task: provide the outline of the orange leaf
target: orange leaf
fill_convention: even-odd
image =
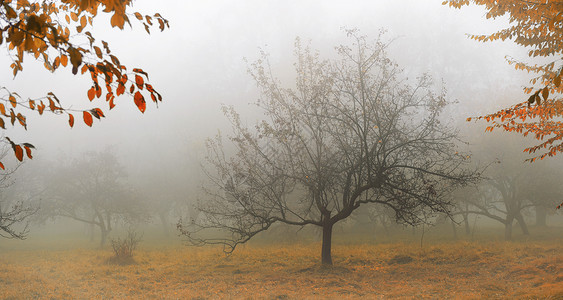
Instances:
[[[135,79],[137,87],[142,90],[143,88],[144,81],[142,77],[139,75],[135,75]]]
[[[2,170],[6,170],[5,169],[4,165],[0,162],[0,167]]]
[[[68,63],[68,56],[67,56],[63,54],[60,56],[61,64],[65,67],[66,67]]]
[[[87,93],[88,95],[89,100],[92,101],[94,98],[96,94],[96,90],[94,86],[92,86],[88,91]]]
[[[96,112],[97,115],[101,117],[105,117],[105,115],[104,115],[102,110],[99,108],[94,108],[93,111]]]
[[[125,21],[124,17],[116,12],[116,13],[113,14],[111,18],[110,23],[112,27],[117,27],[121,29],[123,29],[123,28]]]
[[[99,98],[100,98],[102,93],[102,89],[98,86],[96,86],[96,97]]]
[[[89,126],[90,128],[92,125],[93,121],[92,116],[89,112],[85,111],[83,113],[83,117],[85,124]]]
[[[142,113],[144,113],[146,109],[146,103],[144,98],[142,94],[138,91],[136,93],[135,92],[134,101],[137,106]]]
[[[69,114],[69,124],[71,128],[73,127],[74,123],[74,118],[72,114]]]
[[[114,98],[112,97],[109,102],[109,104],[110,110],[114,108],[115,106],[114,101],[113,103]]]
[[[24,148],[29,159],[32,159],[33,158],[31,153],[31,149],[29,147],[25,146],[24,147]]]
[[[45,106],[41,100],[41,105],[38,106],[38,110],[40,115],[42,115],[43,112],[45,108]]]
[[[121,83],[120,83],[117,89],[116,90],[116,95],[119,96],[123,94],[124,94],[125,90],[125,85]]]
[[[9,100],[13,107],[16,107],[17,103],[15,97],[12,95],[10,95],[9,98]]]
[[[23,150],[21,146],[19,145],[13,145],[13,149],[15,153],[16,157],[19,161],[22,161],[23,159]]]

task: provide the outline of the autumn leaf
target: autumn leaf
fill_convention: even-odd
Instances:
[[[61,64],[62,65],[65,67],[67,66],[68,62],[68,56],[67,56],[63,54],[60,56]]]
[[[144,80],[143,79],[140,75],[135,75],[135,79],[137,87],[141,90],[143,89]]]
[[[24,160],[23,159],[23,150],[21,146],[19,145],[13,145],[13,149],[15,153],[16,158],[20,161]]]
[[[125,22],[124,15],[123,15],[116,12],[112,15],[110,22],[111,26],[113,27],[117,27],[121,29],[123,29],[124,24]]]
[[[138,91],[137,91],[134,96],[134,101],[136,105],[142,113],[144,113],[146,109],[146,103],[144,98],[142,94]]]
[[[0,28],[0,44],[5,43],[8,54],[12,59],[10,67],[14,77],[23,69],[23,58],[28,56],[41,61],[45,68],[52,72],[56,71],[60,66],[66,67],[70,64],[72,68],[72,73],[76,75],[79,71],[83,74],[90,71],[93,87],[87,90],[88,99],[92,102],[95,97],[99,98],[105,93],[111,110],[114,106],[114,97],[126,93],[126,85],[130,82],[127,78],[128,68],[120,63],[119,59],[111,53],[108,42],[98,39],[90,32],[85,30],[88,25],[92,26],[92,20],[102,11],[111,15],[109,22],[113,27],[123,28],[126,21],[130,25],[127,8],[133,5],[132,1],[39,1],[19,0],[17,1],[0,1],[0,7],[4,12],[6,26]],[[6,111],[6,103],[13,108],[37,110],[41,117],[47,106],[56,115],[65,113],[69,115],[69,125],[73,128],[74,116],[67,111],[62,103],[51,93],[46,97],[31,99],[19,106],[17,100],[22,98],[14,92],[10,92],[3,104],[0,102],[0,113],[9,118],[13,125],[16,120],[27,129],[26,117],[22,112]],[[131,95],[133,95],[136,85],[139,90],[144,88],[148,82],[148,74],[135,67],[134,72],[146,76],[136,80],[131,85]],[[98,109],[83,113],[85,123],[91,127],[93,117],[103,117],[103,112]],[[169,24],[160,14],[155,14],[155,20]],[[144,23],[146,17],[136,12],[135,17]],[[4,120],[0,118],[0,127],[5,128]],[[136,103],[141,102],[137,96]],[[76,31],[82,33],[75,36]]]
[[[94,46],[94,48],[95,52],[99,59],[103,59],[103,55],[101,50],[98,46]]]
[[[15,108],[17,104],[16,99],[13,95],[9,95],[9,101],[14,108]]]
[[[100,117],[105,117],[105,115],[104,115],[102,110],[99,108],[96,108],[92,109],[92,112],[96,114]]]
[[[89,112],[85,111],[83,113],[83,117],[85,124],[89,126],[90,127],[92,126],[93,120],[92,116]]]
[[[26,155],[27,155],[29,159],[32,159],[33,158],[31,153],[31,149],[29,147],[25,146],[24,145],[25,152],[26,150]]]
[[[0,162],[0,168],[3,170],[5,170],[5,168],[3,164],[3,163]]]
[[[88,90],[87,95],[88,93],[88,98],[91,102],[93,100],[96,94],[96,91],[94,86],[93,86]]]

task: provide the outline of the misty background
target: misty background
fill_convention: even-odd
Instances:
[[[448,119],[458,127],[476,161],[486,163],[508,159],[517,169],[524,166],[522,150],[527,142],[520,137],[498,132],[485,135],[486,122],[465,122],[466,118],[485,114],[524,100],[522,88],[528,84],[529,76],[507,64],[505,55],[527,60],[527,50],[516,46],[511,41],[480,43],[469,39],[466,34],[489,34],[508,25],[507,17],[486,21],[483,8],[471,6],[458,10],[441,5],[441,0],[345,1],[169,1],[164,2],[136,0],[134,10],[146,14],[158,12],[170,21],[170,29],[160,32],[154,28],[149,36],[140,25],[132,20],[133,27],[122,31],[110,29],[105,15],[94,19],[93,35],[109,43],[113,53],[127,66],[140,68],[149,73],[151,84],[163,95],[163,102],[157,106],[150,102],[145,113],[140,113],[129,96],[125,95],[116,99],[116,107],[110,111],[104,99],[96,99],[89,105],[86,94],[91,82],[88,76],[73,76],[68,68],[52,74],[30,56],[25,61],[23,71],[14,79],[9,71],[10,60],[7,54],[0,55],[1,81],[6,88],[17,92],[24,98],[38,98],[52,90],[65,105],[78,109],[101,107],[107,117],[88,128],[78,115],[74,128],[70,129],[66,116],[27,114],[29,131],[19,127],[9,129],[9,135],[16,143],[29,142],[36,146],[33,160],[27,160],[20,170],[39,175],[79,158],[87,151],[109,151],[114,153],[127,176],[122,179],[152,206],[172,197],[187,205],[186,211],[181,208],[167,220],[172,234],[174,225],[197,199],[204,176],[199,167],[205,155],[205,140],[221,131],[226,135],[231,128],[221,111],[221,105],[234,105],[244,121],[251,125],[260,118],[257,108],[250,104],[259,97],[258,88],[247,71],[249,64],[258,58],[261,49],[269,53],[274,73],[287,85],[295,78],[293,48],[296,36],[310,42],[323,58],[335,57],[334,47],[347,41],[343,28],[356,28],[369,39],[376,39],[381,29],[385,29],[384,40],[393,40],[388,49],[389,56],[403,68],[407,77],[414,78],[426,72],[435,79],[436,90],[447,88],[449,99],[457,101],[448,111]],[[9,168],[15,166],[15,158],[8,156],[4,161]],[[157,214],[152,214],[150,223],[161,226]],[[550,163],[558,164],[556,157]],[[31,228],[31,237],[37,229]]]

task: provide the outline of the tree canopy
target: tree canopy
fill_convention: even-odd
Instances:
[[[495,128],[501,128],[506,131],[519,133],[525,136],[531,135],[541,142],[523,150],[533,155],[527,160],[533,162],[538,159],[553,156],[563,151],[563,123],[560,118],[563,114],[563,86],[561,82],[563,67],[563,1],[559,0],[530,1],[518,0],[449,0],[442,3],[457,8],[471,4],[484,6],[487,11],[486,18],[496,18],[505,15],[509,16],[510,26],[488,35],[469,35],[473,39],[484,42],[499,40],[512,40],[517,44],[530,49],[528,54],[532,61],[528,62],[519,61],[513,58],[508,58],[508,62],[518,69],[538,74],[531,81],[531,86],[524,88],[525,92],[529,94],[527,100],[488,115],[476,117],[492,123],[485,131],[491,131]]]
[[[147,15],[130,11],[132,0],[64,0],[60,1],[46,0],[39,1],[17,0],[0,0],[0,44],[6,45],[12,62],[11,67],[14,77],[23,69],[24,56],[30,56],[42,63],[47,70],[54,72],[61,68],[70,68],[73,74],[90,74],[92,85],[85,94],[90,101],[105,95],[109,110],[115,106],[115,98],[126,93],[132,96],[135,104],[142,113],[146,110],[146,96],[156,103],[163,98],[148,81],[148,74],[140,68],[129,68],[121,63],[117,56],[112,53],[109,45],[106,41],[97,39],[91,32],[93,19],[103,13],[111,15],[110,26],[122,29],[133,21],[139,21],[149,34],[152,25],[157,25],[161,31],[168,27],[168,21],[159,14]],[[94,118],[99,119],[104,116],[103,110],[98,107],[83,109],[66,108],[57,96],[51,92],[40,98],[29,98],[1,87],[0,102],[0,127],[6,132],[7,120],[13,125],[20,125],[27,130],[26,118],[22,111],[34,111],[41,115],[46,111],[56,114],[68,116],[69,127],[74,127],[75,115],[81,116],[86,126],[92,126]],[[31,159],[34,146],[29,143],[18,143],[6,137],[19,161],[23,161],[24,153]],[[4,167],[0,161],[0,169]]]
[[[223,244],[228,252],[275,224],[302,226],[310,225],[322,228],[323,238],[321,255],[323,264],[331,264],[331,242],[333,225],[347,218],[356,210],[378,205],[390,208],[395,214],[397,221],[413,225],[430,220],[435,213],[448,213],[450,209],[449,192],[456,186],[460,186],[477,179],[480,175],[466,168],[470,159],[456,150],[457,132],[440,121],[441,113],[448,103],[445,92],[432,92],[432,80],[427,76],[422,76],[411,85],[404,79],[398,66],[386,56],[386,43],[380,40],[371,43],[356,31],[349,30],[350,43],[337,47],[338,59],[322,60],[316,52],[296,41],[296,81],[293,88],[286,88],[274,77],[266,54],[252,66],[251,73],[261,90],[261,97],[257,104],[264,112],[264,119],[253,127],[247,127],[233,107],[223,110],[232,123],[233,134],[229,140],[235,148],[234,153],[226,149],[220,136],[209,141],[209,175],[213,185],[209,187],[210,197],[198,207],[204,216],[190,223],[178,223],[179,230],[194,244]],[[217,231],[225,234],[219,237]]]

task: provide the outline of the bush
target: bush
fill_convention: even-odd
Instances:
[[[109,261],[118,264],[129,264],[134,263],[133,257],[133,253],[136,248],[141,240],[141,236],[133,230],[129,230],[127,234],[124,238],[111,239],[111,243],[114,253],[114,257]]]

